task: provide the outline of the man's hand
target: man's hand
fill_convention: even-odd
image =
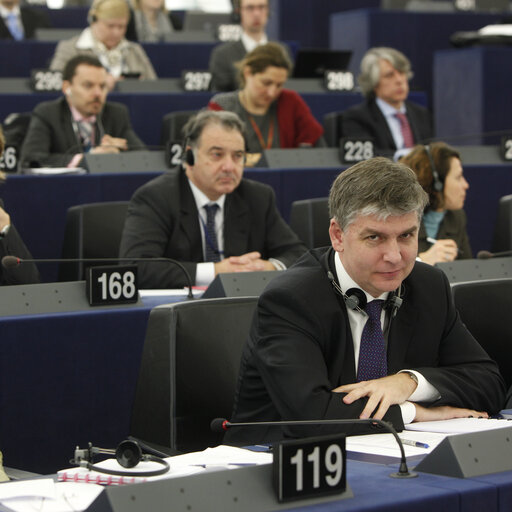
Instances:
[[[2,208],[0,206],[0,231],[5,227],[8,225],[10,225],[10,217],[8,213]]]
[[[460,408],[449,406],[443,406],[426,408],[415,403],[416,411],[414,422],[443,420],[456,418],[479,417],[488,418],[488,414],[487,412],[471,410],[471,409]]]
[[[368,397],[367,404],[360,415],[360,419],[367,419],[371,417],[381,420],[384,416],[391,405],[403,403],[411,396],[417,386],[414,380],[405,372],[397,374],[384,377],[384,378],[344,385],[336,388],[331,391],[341,393],[348,393],[343,399],[343,403],[350,404],[363,397]],[[375,413],[371,414],[377,409]]]
[[[230,272],[247,272],[252,271],[277,270],[273,264],[266,260],[261,259],[261,254],[255,251],[239,256],[233,256],[225,259],[219,262],[215,263],[215,274]]]
[[[428,250],[418,255],[423,262],[433,265],[439,262],[444,262],[453,261],[457,257],[458,249],[455,241],[448,239],[442,239],[435,242]]]

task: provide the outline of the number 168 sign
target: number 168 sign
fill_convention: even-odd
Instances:
[[[284,441],[273,446],[274,454],[273,469],[274,485],[279,502],[306,498],[316,497],[344,492],[346,488],[346,465],[345,434],[341,434],[332,436]]]
[[[136,303],[138,299],[137,278],[137,270],[136,266],[123,266],[111,265],[113,266],[89,267],[86,274],[86,288],[90,306]]]

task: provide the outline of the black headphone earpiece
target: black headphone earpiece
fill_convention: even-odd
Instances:
[[[185,152],[185,162],[190,166],[194,166],[195,164],[195,158],[193,150],[191,148],[187,148]]]
[[[94,447],[90,442],[87,449],[81,449],[77,446],[75,450],[74,458],[70,460],[71,464],[76,465],[105,474],[123,476],[143,476],[148,477],[161,475],[169,471],[170,467],[168,463],[163,458],[148,454],[144,454],[139,444],[133,440],[125,440],[119,444],[116,450]],[[115,454],[117,462],[124,468],[132,468],[142,461],[152,461],[160,464],[162,468],[150,471],[127,471],[106,469],[93,463],[94,454],[104,454],[111,455]]]
[[[435,191],[440,192],[443,190],[444,186],[440,178],[439,174],[435,165],[433,157],[430,149],[430,145],[425,145],[424,147],[429,161],[433,177],[433,187]]]
[[[366,306],[367,301],[365,293],[361,290],[357,288],[351,288],[345,294],[335,279],[333,273],[329,270],[327,272],[327,276],[330,281],[336,293],[342,297],[346,305],[349,309],[358,311],[361,313],[366,314],[364,310]]]

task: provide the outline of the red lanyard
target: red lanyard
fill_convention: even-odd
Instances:
[[[272,146],[273,137],[274,133],[274,120],[272,116],[270,120],[268,133],[267,137],[267,141],[266,146],[262,134],[253,117],[249,114],[248,116],[252,127],[259,141],[260,145],[262,149],[270,149]]]

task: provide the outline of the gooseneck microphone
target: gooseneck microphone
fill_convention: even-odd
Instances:
[[[187,298],[192,299],[194,298],[192,290],[192,281],[190,275],[184,266],[179,261],[169,258],[164,257],[146,258],[127,257],[123,258],[71,258],[67,259],[63,258],[49,259],[23,259],[13,255],[8,255],[3,257],[1,261],[2,265],[5,269],[8,269],[16,267],[23,263],[96,263],[100,262],[105,263],[117,263],[122,262],[126,263],[139,262],[165,262],[173,264],[179,267],[185,276],[189,292]]]
[[[394,478],[413,478],[418,476],[417,474],[408,470],[405,453],[402,442],[396,431],[390,423],[381,420],[373,419],[336,419],[314,420],[278,421],[246,422],[239,422],[233,423],[224,418],[216,418],[210,422],[210,427],[213,432],[222,433],[233,427],[283,426],[333,425],[344,424],[368,424],[373,425],[377,424],[389,432],[393,435],[399,447],[401,453],[401,457],[399,469],[397,473],[391,473],[390,476]]]
[[[482,250],[477,253],[477,259],[489,259],[497,257],[503,257],[512,256],[512,250],[497,252],[494,253],[486,250]]]

